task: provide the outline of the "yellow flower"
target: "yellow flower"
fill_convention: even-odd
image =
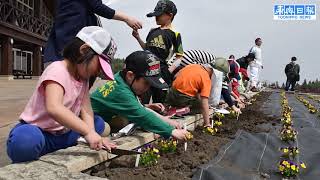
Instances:
[[[279,168],[280,171],[283,171],[284,170],[284,166],[280,165]]]
[[[286,148],[282,151],[285,153],[288,153],[289,150]]]
[[[177,145],[177,141],[173,141],[173,145],[177,146],[175,145]]]
[[[155,148],[153,148],[153,150],[155,153],[159,153],[159,150]]]
[[[303,163],[302,162],[301,167],[305,169],[306,167],[305,163]]]
[[[286,134],[287,132],[288,134],[292,132],[290,130],[286,130]]]
[[[291,165],[291,169],[295,171],[296,169],[295,165]]]
[[[160,155],[157,155],[157,158],[160,158]]]

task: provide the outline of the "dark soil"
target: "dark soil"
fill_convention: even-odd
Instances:
[[[203,133],[201,129],[199,128],[192,132],[194,138],[188,142],[188,148],[186,152],[184,152],[183,144],[178,144],[178,149],[176,153],[162,155],[157,165],[152,167],[141,167],[137,168],[123,167],[134,163],[134,157],[129,158],[121,163],[112,163],[108,168],[105,164],[97,166],[85,172],[94,176],[106,177],[112,180],[139,180],[144,179],[148,180],[157,179],[169,180],[184,179],[191,179],[194,172],[198,166],[208,163],[211,160],[218,154],[220,148],[232,140],[237,131],[240,129],[250,132],[262,132],[266,130],[257,127],[257,125],[270,122],[275,119],[261,113],[260,108],[264,101],[269,97],[271,93],[264,92],[257,96],[256,97],[256,101],[245,109],[243,110],[243,114],[239,116],[239,120],[233,119],[227,117],[222,120],[223,125],[219,134],[213,136]]]

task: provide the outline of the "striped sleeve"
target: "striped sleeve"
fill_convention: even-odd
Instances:
[[[199,50],[187,50],[189,51],[184,51],[184,52],[183,56],[181,60],[181,64],[182,66],[186,66],[192,64],[206,64],[210,63],[214,61],[215,57],[214,55],[205,51]]]

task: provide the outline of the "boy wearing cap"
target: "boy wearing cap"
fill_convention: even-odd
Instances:
[[[91,101],[94,113],[102,117],[105,121],[110,122],[114,116],[118,116],[125,118],[130,122],[136,123],[136,124],[144,129],[155,133],[167,138],[172,136],[178,139],[186,139],[187,131],[185,130],[177,129],[173,128],[181,126],[175,121],[165,118],[146,108],[140,103],[138,97],[145,93],[150,87],[163,88],[169,87],[160,75],[160,60],[150,52],[144,51],[136,51],[128,56],[125,61],[125,69],[124,69],[115,75],[115,81],[110,81],[96,90],[91,96]]]
[[[134,30],[132,34],[137,40],[142,48],[151,52],[157,56],[161,61],[161,72],[162,76],[168,85],[171,86],[173,78],[172,73],[179,65],[181,61],[180,59],[183,54],[183,50],[182,46],[181,35],[179,32],[172,30],[172,22],[177,12],[177,8],[173,2],[169,0],[159,0],[153,12],[147,14],[147,17],[156,17],[156,23],[161,27],[151,29],[146,39],[146,43],[141,39],[137,30]],[[153,102],[161,102],[165,99],[166,93],[160,89],[152,88],[152,96]],[[169,68],[168,62],[175,53],[177,58]]]
[[[204,127],[210,127],[209,112],[209,104],[208,99],[210,95],[211,87],[211,77],[213,73],[213,68],[217,69],[223,72],[229,72],[229,66],[227,60],[223,58],[217,58],[215,64],[210,63],[210,64],[201,65],[197,64],[188,65],[179,71],[179,73],[177,74],[172,86],[169,91],[169,93],[166,100],[168,104],[174,107],[180,107],[191,106],[191,110],[196,111],[201,109],[202,114],[204,119]]]

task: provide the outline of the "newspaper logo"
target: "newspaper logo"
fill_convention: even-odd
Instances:
[[[316,5],[314,4],[301,5],[289,4],[277,4],[279,5],[274,5],[274,20],[316,20]]]

